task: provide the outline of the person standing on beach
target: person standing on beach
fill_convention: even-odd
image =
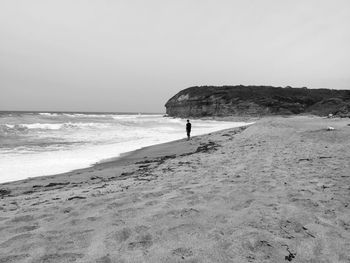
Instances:
[[[186,128],[187,136],[188,139],[186,140],[190,140],[191,126],[191,124],[189,120],[187,120]]]

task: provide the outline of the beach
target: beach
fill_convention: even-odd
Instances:
[[[266,117],[248,126],[229,129],[193,137],[189,142],[183,139],[144,148],[91,167],[53,176],[37,177],[15,182],[0,184],[0,262],[124,262],[324,262],[350,262],[350,132],[349,119],[332,119],[310,116]],[[330,131],[326,129],[330,126],[335,128]]]

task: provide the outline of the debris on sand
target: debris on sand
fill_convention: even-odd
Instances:
[[[45,186],[46,187],[62,186],[64,186],[69,184],[71,183],[67,182],[65,183],[50,183]]]
[[[67,199],[70,201],[70,200],[79,199],[86,199],[86,197],[78,196],[74,196]]]
[[[10,195],[11,191],[6,189],[0,189],[0,195],[1,199],[2,197]]]

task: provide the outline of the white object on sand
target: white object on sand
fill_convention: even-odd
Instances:
[[[334,129],[334,127],[329,126],[328,128],[327,126],[327,131],[333,131]]]

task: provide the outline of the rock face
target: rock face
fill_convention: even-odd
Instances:
[[[350,90],[309,89],[305,88],[296,88],[286,87],[286,88],[266,86],[223,86],[219,87],[211,86],[200,86],[192,87],[182,90],[170,99],[165,105],[167,115],[175,117],[195,117],[218,116],[256,116],[279,115],[286,115],[308,113],[323,116],[330,114],[337,115],[343,117],[350,117]]]

